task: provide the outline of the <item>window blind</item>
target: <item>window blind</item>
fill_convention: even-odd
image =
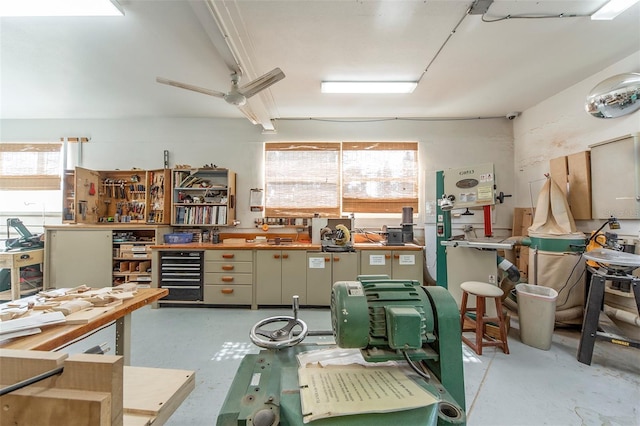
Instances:
[[[59,190],[61,181],[61,143],[0,143],[0,190]]]
[[[340,180],[340,143],[265,143],[265,216],[298,216],[309,217],[316,213],[321,215],[336,216],[340,214],[340,200],[339,196]]]
[[[418,209],[418,144],[414,142],[343,142],[342,147],[342,211],[358,213],[396,213],[401,212],[403,207],[412,207],[417,213]]]

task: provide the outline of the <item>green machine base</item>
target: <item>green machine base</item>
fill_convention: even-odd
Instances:
[[[333,425],[348,425],[386,426],[391,424],[422,425],[466,425],[463,365],[460,332],[460,318],[456,303],[448,291],[440,286],[424,287],[412,282],[366,277],[359,282],[339,282],[333,285],[332,300],[332,321],[337,345],[302,343],[289,347],[262,350],[259,354],[246,355],[240,365],[217,419],[218,426],[243,425],[267,426],[278,425],[303,425],[303,420],[298,373],[297,353],[336,347],[360,349],[364,358],[370,361],[381,361],[402,358],[397,355],[404,351],[428,373],[428,380],[418,374],[408,376],[419,386],[435,397],[438,402],[425,407],[392,412],[357,414],[319,419],[307,423],[314,426]],[[414,334],[406,331],[412,328],[420,329],[422,343],[415,341]],[[393,347],[402,347],[405,340],[415,349],[394,350]],[[417,321],[412,306],[419,312],[421,320]],[[366,343],[361,342],[366,334],[370,336]],[[294,301],[294,312],[297,319],[297,312]],[[339,326],[343,322],[349,326]]]
[[[291,348],[276,350],[263,350],[258,354],[250,354],[245,356],[240,366],[217,419],[217,426],[246,425],[266,426],[271,425],[303,425],[296,353],[326,348],[328,345],[301,344]],[[354,426],[364,425],[371,426],[388,426],[393,424],[412,425],[464,425],[466,421],[464,413],[457,403],[438,380],[433,375],[429,383],[416,377],[416,383],[430,393],[438,398],[440,402],[426,407],[387,413],[375,413],[351,415],[315,420],[307,424],[315,426],[335,425]]]

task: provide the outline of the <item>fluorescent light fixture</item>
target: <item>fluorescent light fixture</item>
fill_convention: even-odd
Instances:
[[[632,6],[640,0],[610,0],[601,7],[601,8],[591,15],[591,20],[611,20],[613,19]]]
[[[417,82],[400,82],[396,81],[392,82],[384,82],[336,81],[332,82],[326,81],[321,83],[321,93],[349,93],[372,94],[408,93],[412,93],[417,86]]]
[[[124,11],[116,0],[0,0],[0,16],[5,17],[28,17],[79,16],[124,16]]]

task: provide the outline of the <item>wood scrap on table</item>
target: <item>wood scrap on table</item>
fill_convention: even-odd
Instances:
[[[76,299],[72,300],[66,301],[59,305],[52,308],[55,311],[60,311],[66,316],[93,306],[91,302],[81,299]]]
[[[0,306],[0,322],[4,323],[6,330],[9,323],[19,318],[27,318],[41,315],[45,313],[58,312],[65,316],[68,324],[84,324],[89,322],[119,305],[125,300],[133,298],[138,289],[135,283],[127,283],[114,287],[108,287],[96,289],[84,285],[68,289],[54,289],[42,291],[35,296],[10,302]],[[36,327],[31,327],[37,332]]]

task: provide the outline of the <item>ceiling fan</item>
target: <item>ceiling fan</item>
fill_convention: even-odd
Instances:
[[[254,124],[258,124],[258,120],[247,104],[247,99],[283,79],[285,75],[280,68],[276,68],[242,86],[238,85],[242,75],[240,71],[233,72],[231,75],[231,89],[226,93],[180,82],[160,77],[156,78],[156,82],[197,92],[224,99],[228,103],[237,106],[242,113]]]

